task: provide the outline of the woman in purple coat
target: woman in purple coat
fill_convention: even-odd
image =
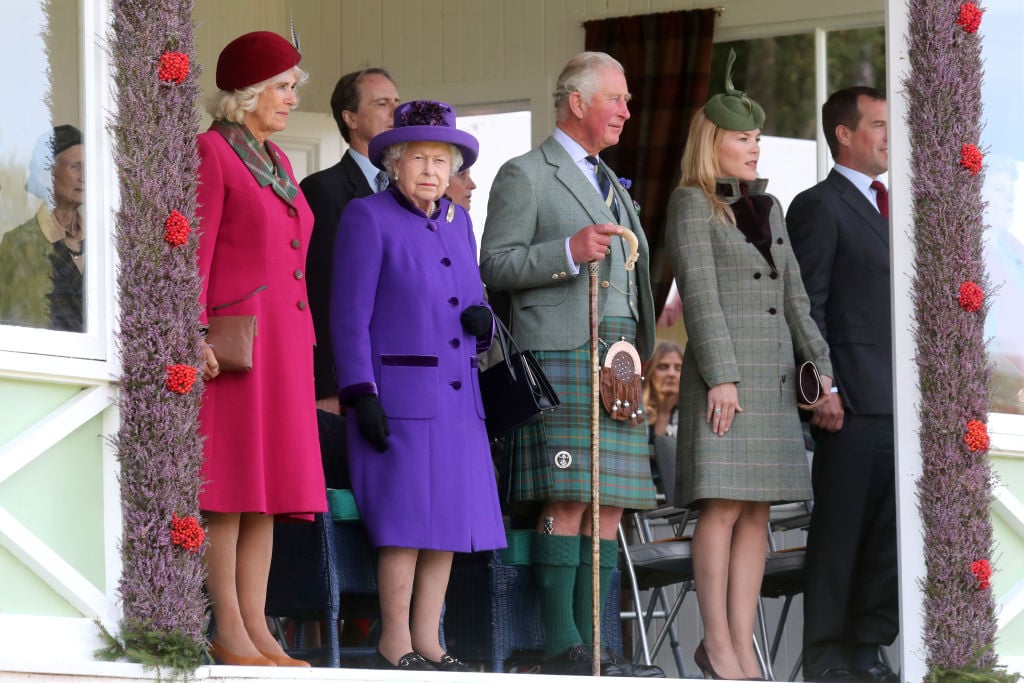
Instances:
[[[356,502],[374,545],[379,549],[378,576],[382,623],[377,665],[386,668],[463,671],[469,668],[443,651],[438,638],[442,608],[454,553],[504,548],[505,538],[477,377],[477,353],[490,346],[493,316],[484,301],[471,222],[465,210],[443,197],[451,174],[470,166],[477,158],[477,139],[455,127],[455,110],[444,102],[418,101],[402,104],[394,112],[394,128],[377,135],[369,145],[370,160],[389,174],[390,187],[384,192],[350,202],[341,216],[335,250],[331,303],[331,325],[340,398],[347,409],[351,476]]]

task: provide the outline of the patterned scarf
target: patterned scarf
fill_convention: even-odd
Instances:
[[[211,125],[211,129],[222,135],[252,174],[260,187],[272,186],[273,191],[283,200],[291,206],[299,190],[292,182],[279,160],[279,152],[265,144],[261,145],[244,125],[218,120]]]

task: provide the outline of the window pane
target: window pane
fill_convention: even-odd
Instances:
[[[815,60],[813,34],[799,34],[794,35],[715,44],[713,48],[709,94],[724,92],[725,70],[730,49],[735,49],[737,57],[733,70],[733,86],[745,92],[762,106],[766,113],[766,120],[762,130],[762,134],[787,138],[815,139],[817,122],[814,87]]]
[[[32,0],[19,3],[19,12],[8,12],[0,26],[0,54],[8,68],[12,93],[18,93],[17,105],[4,107],[0,115],[0,324],[78,331],[83,329],[83,275],[86,261],[85,248],[83,149],[81,130],[80,28],[78,3]]]
[[[828,65],[826,77],[828,94],[843,88],[857,85],[872,86],[884,92],[886,84],[885,43],[885,34],[884,27],[833,31],[827,34],[827,57]]]
[[[1024,143],[1019,132],[1024,66],[1024,7],[1019,0],[988,0],[981,28],[985,77],[982,83],[982,104],[986,120],[981,141],[986,153],[983,197],[986,202],[986,266],[993,291],[987,295],[991,306],[986,319],[986,334],[990,337],[989,352],[994,368],[991,398],[991,411],[1024,415],[1024,318],[1021,314],[1021,303],[1024,299],[1024,190]]]

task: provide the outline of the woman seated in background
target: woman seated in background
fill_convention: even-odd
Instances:
[[[651,455],[651,468],[653,480],[660,500],[671,501],[675,485],[675,459],[678,416],[679,383],[683,360],[683,349],[674,342],[662,340],[658,342],[644,369],[643,403],[646,415],[649,442],[652,446]]]
[[[468,671],[469,667],[446,653],[439,642],[440,621],[454,553],[504,548],[505,537],[478,383],[476,354],[490,346],[493,318],[484,300],[471,221],[466,211],[444,197],[451,175],[472,165],[478,155],[477,139],[456,128],[455,110],[445,103],[421,100],[402,104],[394,111],[394,127],[372,138],[368,158],[391,178],[388,190],[349,203],[341,216],[335,248],[330,317],[340,399],[347,410],[350,476],[357,504],[373,545],[378,548],[378,582],[382,624],[376,667],[412,670]]]
[[[678,422],[678,407],[679,382],[683,360],[683,349],[677,344],[670,341],[659,341],[645,366],[643,374],[645,379],[643,402],[646,412],[649,439],[653,442],[654,437],[664,435],[675,436]]]

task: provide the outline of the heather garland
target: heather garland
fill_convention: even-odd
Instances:
[[[917,492],[924,533],[926,575],[923,579],[926,661],[932,681],[977,680],[1015,680],[997,668],[993,648],[996,630],[994,600],[988,579],[993,546],[990,506],[993,483],[985,422],[988,413],[990,369],[985,346],[984,321],[988,306],[983,292],[990,290],[983,260],[983,153],[980,149],[982,60],[980,38],[976,32],[983,13],[975,4],[952,0],[910,0],[908,49],[911,71],[904,84],[907,94],[911,151],[914,240],[916,247],[913,290],[920,397],[920,433],[922,472]]]
[[[110,49],[116,87],[116,112],[110,124],[120,188],[120,205],[116,217],[116,240],[120,263],[118,286],[120,319],[119,346],[123,369],[120,391],[121,426],[115,441],[121,468],[123,574],[118,588],[124,614],[117,637],[106,634],[108,647],[97,655],[107,658],[125,658],[152,666],[169,667],[186,674],[202,662],[205,646],[202,547],[204,537],[199,521],[198,499],[202,446],[197,430],[201,384],[196,376],[199,363],[197,239],[188,222],[195,213],[198,115],[195,106],[199,95],[190,0],[111,0]]]

